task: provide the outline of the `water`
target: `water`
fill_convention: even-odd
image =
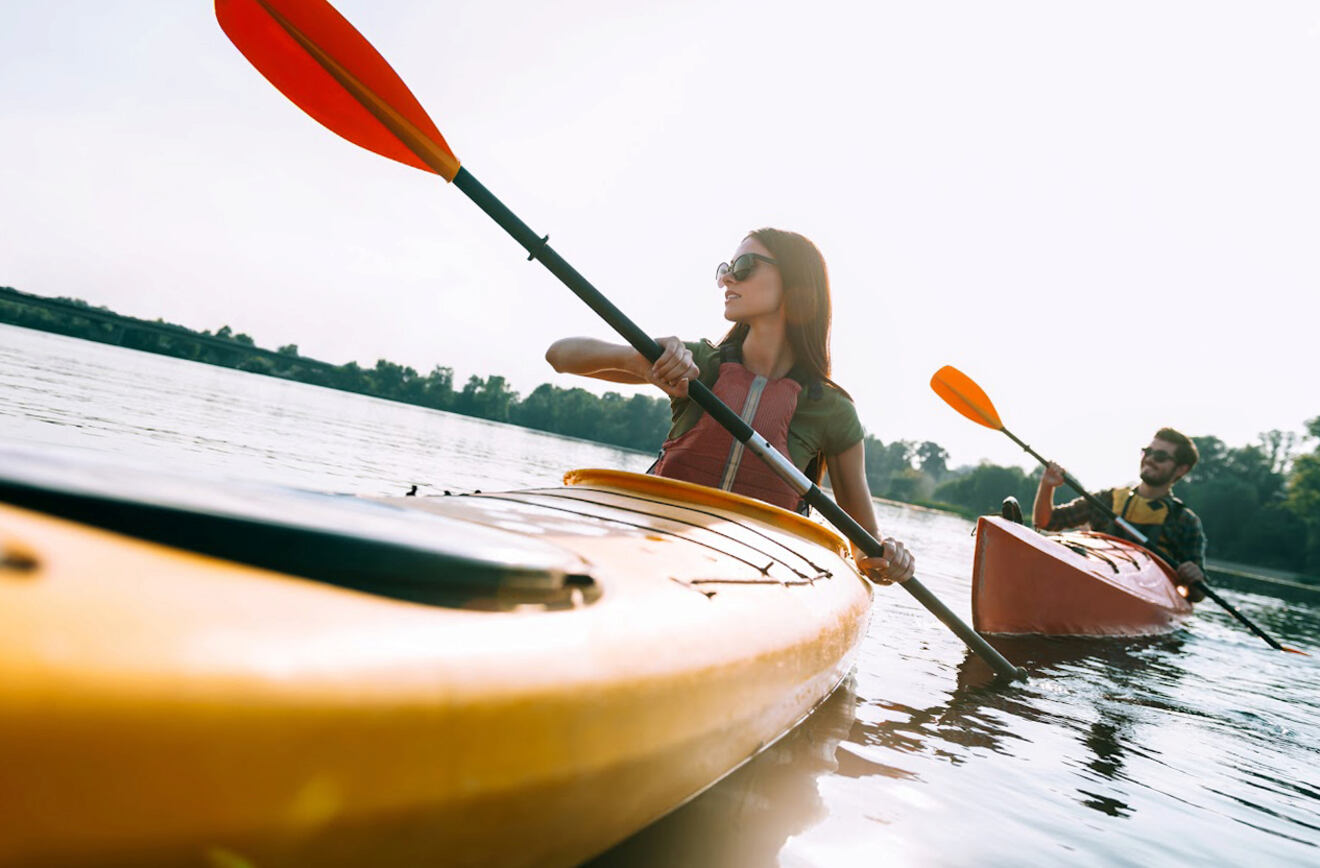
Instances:
[[[596,865],[827,866],[856,865],[981,865],[1320,864],[1320,658],[1274,652],[1207,600],[1184,629],[1145,641],[1019,640],[995,642],[1007,656],[1033,674],[1027,685],[993,688],[986,667],[900,589],[878,589],[872,626],[854,675],[830,701],[788,737],[697,799],[596,860]],[[0,325],[0,445],[91,453],[160,468],[359,493],[512,488],[555,483],[572,466],[647,467],[650,456],[354,395]],[[916,551],[924,583],[967,620],[973,525],[951,515],[881,504],[880,526]],[[1224,597],[1286,645],[1320,650],[1320,596],[1287,600],[1224,588]]]

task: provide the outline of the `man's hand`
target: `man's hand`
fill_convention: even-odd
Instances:
[[[1032,517],[1033,525],[1038,529],[1048,528],[1053,514],[1053,494],[1056,488],[1063,484],[1065,475],[1061,466],[1056,462],[1048,462],[1038,485],[1032,509]]]
[[[1188,561],[1180,564],[1176,570],[1179,577],[1188,585],[1205,581],[1206,576],[1199,566],[1194,561]]]
[[[1206,577],[1203,571],[1195,562],[1189,561],[1180,564],[1176,570],[1180,586],[1186,589],[1185,597],[1191,602],[1198,602],[1206,597],[1202,586]]]

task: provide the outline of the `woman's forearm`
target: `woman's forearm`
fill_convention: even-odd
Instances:
[[[642,356],[632,347],[584,337],[573,337],[559,340],[550,346],[545,356],[556,372],[582,375],[623,383],[647,383],[645,375],[650,366]]]
[[[851,547],[859,568],[871,579],[881,584],[906,581],[913,576],[916,562],[902,543],[892,539],[883,539],[878,528],[870,493],[865,476],[864,443],[860,441],[840,454],[826,457],[837,503],[864,529],[884,545],[883,555],[867,556],[853,543]]]

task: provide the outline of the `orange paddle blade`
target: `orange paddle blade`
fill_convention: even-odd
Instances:
[[[933,390],[956,411],[977,423],[996,430],[1003,430],[1003,425],[993,404],[984,391],[966,375],[954,367],[947,365],[938,370],[933,376],[930,383]]]
[[[460,163],[408,87],[369,42],[325,0],[215,0],[215,11],[221,27],[238,49],[276,88],[318,122],[349,141],[388,158],[453,179]]]

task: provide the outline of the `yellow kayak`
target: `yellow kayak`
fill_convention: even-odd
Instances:
[[[827,697],[848,671],[867,628],[870,593],[834,532],[797,514],[713,489],[631,473],[587,469],[567,474],[564,487],[447,497],[349,498],[276,491],[186,492],[105,475],[0,462],[0,865],[572,865],[599,852],[686,801],[783,735]]]

